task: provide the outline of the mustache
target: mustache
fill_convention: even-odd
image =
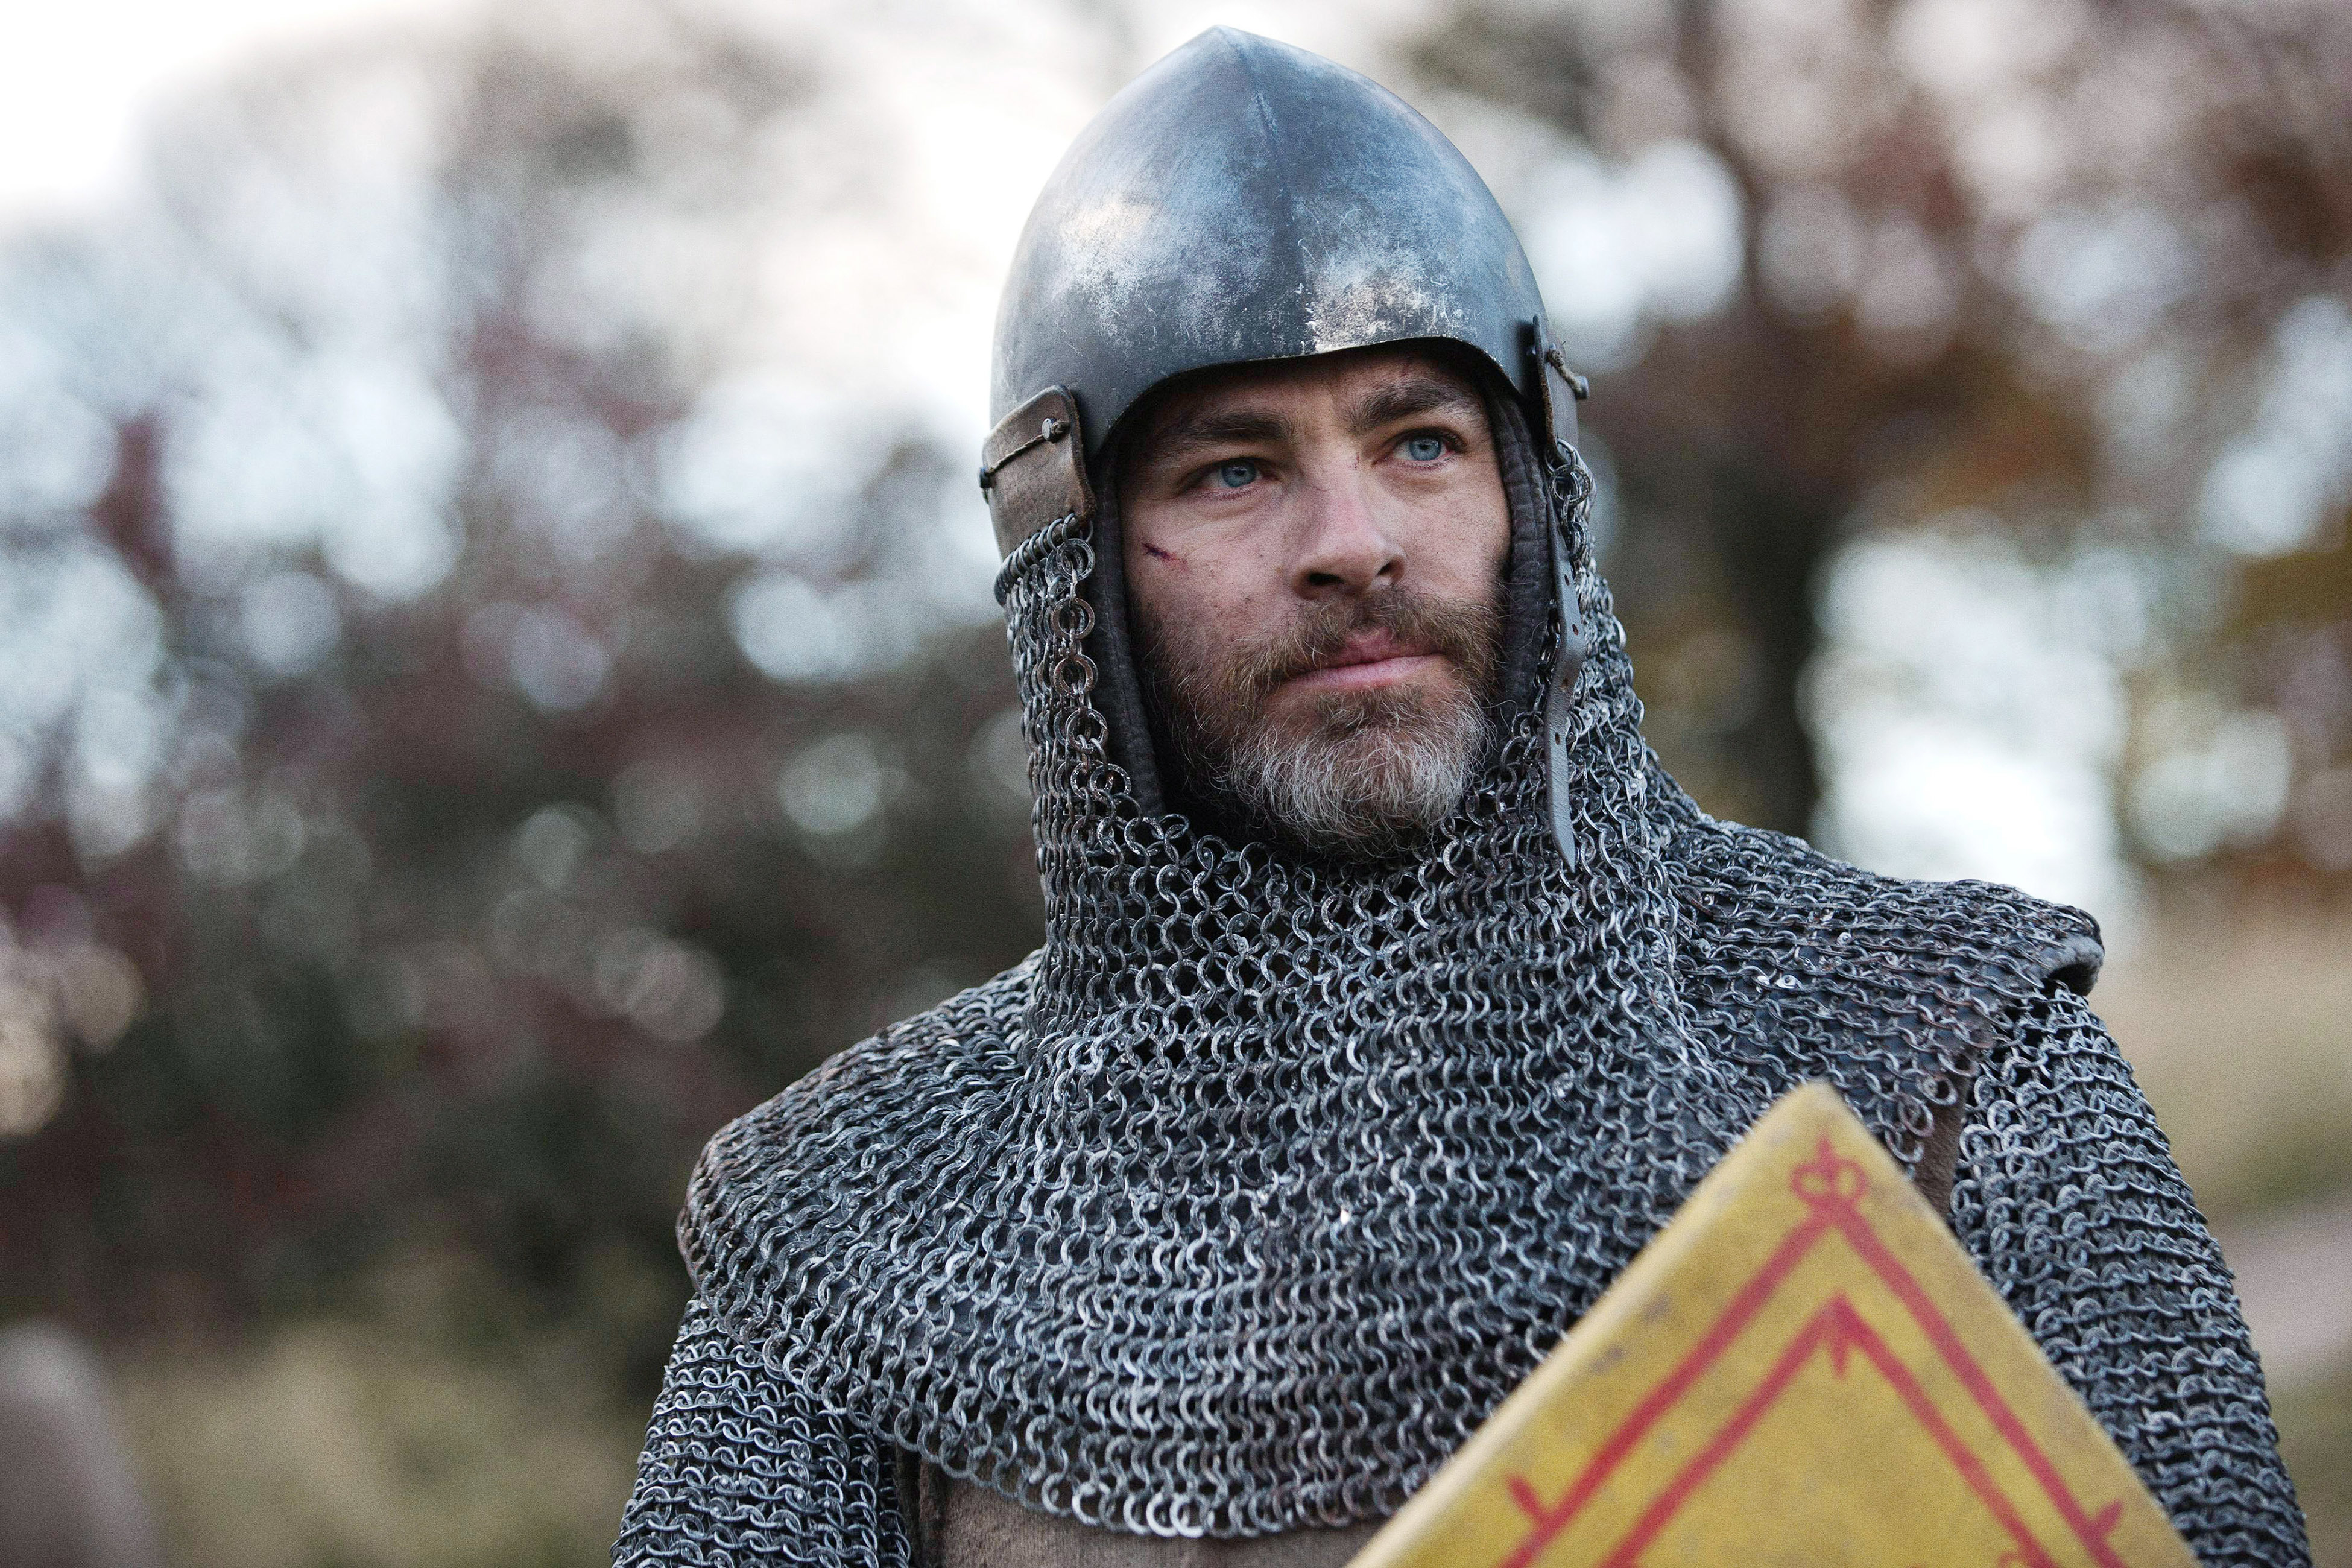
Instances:
[[[1318,605],[1285,628],[1240,644],[1222,675],[1227,696],[1255,704],[1286,681],[1323,667],[1361,632],[1381,630],[1405,647],[1443,657],[1457,668],[1473,691],[1487,695],[1494,678],[1501,617],[1498,606],[1487,602],[1444,600],[1401,589],[1383,594],[1333,600]]]

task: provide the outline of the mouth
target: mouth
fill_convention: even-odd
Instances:
[[[1373,688],[1409,679],[1442,668],[1445,662],[1444,656],[1426,651],[1382,630],[1351,637],[1347,644],[1283,684],[1297,689],[1330,691]]]

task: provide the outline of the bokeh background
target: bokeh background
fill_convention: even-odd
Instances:
[[[2325,1564],[2352,1565],[2352,12],[2335,0],[1438,0],[1221,7],[1128,0],[221,0],[198,7],[99,1],[11,20],[0,142],[0,1378],[83,1388],[90,1453],[120,1441],[123,1560],[209,1568],[438,1568],[602,1562],[685,1288],[670,1224],[700,1142],[835,1048],[1018,958],[1040,929],[1019,738],[974,471],[994,291],[1032,195],[1075,131],[1135,70],[1213,20],[1248,25],[1371,70],[1454,133],[1519,224],[1591,400],[1610,560],[1658,749],[1706,805],[1898,874],[1990,876],[2091,908],[2113,938],[2098,1004],[2132,1057],[2241,1278]]]

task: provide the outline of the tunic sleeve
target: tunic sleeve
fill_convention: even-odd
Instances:
[[[775,1378],[754,1350],[736,1339],[698,1300],[689,1304],[654,1410],[635,1482],[613,1552],[615,1568],[747,1568],[819,1563],[826,1568],[910,1568],[910,1546],[899,1507],[896,1450],[841,1417],[812,1408]]]
[[[1958,1237],[2126,1457],[2206,1568],[2306,1568],[2311,1561],[2303,1518],[2281,1461],[2263,1378],[2228,1270],[2126,1063],[2084,998],[2056,986],[2032,1006],[2015,1041],[1981,1065],[1961,1139],[1951,1217]]]

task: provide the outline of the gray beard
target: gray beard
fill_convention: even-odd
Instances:
[[[1155,727],[1173,744],[1192,794],[1241,824],[1320,853],[1379,857],[1402,848],[1441,825],[1458,805],[1487,742],[1499,616],[1492,605],[1455,605],[1404,596],[1340,607],[1263,646],[1221,650],[1179,645],[1147,615],[1139,616],[1140,681]],[[1444,689],[1334,694],[1317,699],[1306,714],[1276,721],[1265,713],[1266,701],[1277,685],[1366,624],[1385,626],[1447,657],[1458,676]]]
[[[1400,847],[1439,826],[1460,803],[1490,728],[1484,702],[1460,689],[1442,697],[1360,697],[1330,700],[1318,710],[1316,728],[1302,736],[1261,725],[1216,759],[1205,759],[1212,788],[1255,821],[1304,846],[1327,852],[1381,854]]]

